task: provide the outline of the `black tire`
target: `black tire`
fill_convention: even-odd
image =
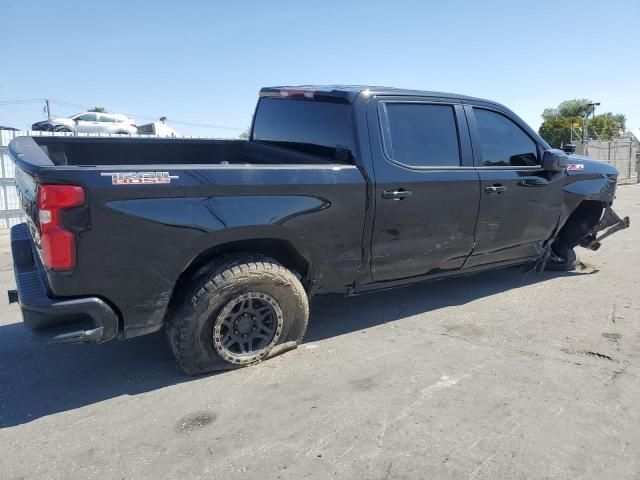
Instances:
[[[52,130],[55,132],[70,133],[73,131],[70,128],[66,127],[56,127]]]
[[[290,271],[272,259],[261,255],[241,254],[223,258],[203,268],[194,275],[192,285],[179,306],[169,316],[165,327],[171,348],[180,366],[186,374],[193,375],[248,365],[259,362],[285,347],[295,348],[302,340],[307,328],[309,311],[307,295],[299,279]],[[251,309],[256,305],[269,313],[258,319],[242,319],[247,313],[239,314],[248,302]],[[246,335],[256,335],[250,340],[232,343],[228,347],[222,343],[240,339],[241,332],[234,329],[244,320]],[[230,331],[233,315],[237,315],[233,328],[234,332]],[[266,324],[269,330],[262,330]]]
[[[561,254],[557,254],[552,250],[551,254],[545,265],[545,270],[554,271],[570,271],[574,270],[577,264],[577,256],[574,249],[571,248],[566,250]]]

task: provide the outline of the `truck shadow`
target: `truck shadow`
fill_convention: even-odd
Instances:
[[[346,298],[330,295],[318,297],[313,300],[310,323],[305,339],[306,343],[317,341],[382,324],[409,316],[433,311],[452,306],[462,305],[483,297],[487,297],[524,286],[538,283],[563,276],[575,276],[595,274],[599,271],[595,268],[587,267],[583,271],[527,273],[518,268],[501,269],[472,275],[413,284],[393,289],[380,291]]]
[[[185,382],[202,380],[203,377],[188,377],[182,373],[175,362],[162,332],[126,341],[114,341],[99,345],[49,345],[35,340],[20,322],[0,326],[0,429],[30,422],[42,417],[79,408],[123,395],[134,395]],[[312,315],[305,342],[314,342],[383,324],[415,314],[428,312],[455,305],[461,305],[482,297],[493,295],[526,285],[557,278],[560,274],[547,273],[525,276],[520,271],[513,269],[486,273],[468,277],[421,284],[359,296],[346,298],[336,296],[318,297],[312,303]],[[20,316],[16,307],[10,307],[17,320]],[[560,275],[581,275],[589,273],[564,273]]]

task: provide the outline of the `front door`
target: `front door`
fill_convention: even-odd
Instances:
[[[80,133],[99,133],[98,113],[89,112],[76,117],[76,131]]]
[[[480,179],[481,200],[476,235],[476,245],[471,256],[465,265],[465,269],[486,264],[507,263],[537,257],[557,226],[561,210],[564,180],[564,173],[544,171],[541,166],[542,147],[525,130],[525,126],[519,124],[505,112],[481,106],[465,106],[470,127],[472,142]]]
[[[370,102],[367,109],[375,178],[375,215],[371,243],[371,268],[373,280],[377,282],[459,270],[472,250],[480,195],[478,173],[473,167],[471,148],[464,111],[460,103],[450,99],[431,99],[421,100],[382,99]]]

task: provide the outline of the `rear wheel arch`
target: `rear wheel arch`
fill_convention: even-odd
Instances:
[[[207,270],[212,263],[222,261],[227,257],[238,254],[255,255],[261,255],[271,258],[292,272],[298,277],[304,288],[308,293],[311,287],[313,276],[313,268],[311,259],[307,252],[302,251],[287,240],[274,238],[240,240],[225,243],[206,249],[193,258],[179,276],[174,286],[165,317],[165,321],[175,310],[180,303],[192,284],[202,272]]]

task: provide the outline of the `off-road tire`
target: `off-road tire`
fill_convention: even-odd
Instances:
[[[191,283],[181,303],[170,313],[166,323],[166,331],[170,346],[180,366],[186,374],[193,375],[249,365],[261,361],[286,344],[296,345],[301,342],[307,327],[309,311],[307,295],[299,279],[290,271],[274,260],[265,256],[248,254],[237,254],[224,257],[202,268],[193,275]],[[272,344],[253,358],[245,359],[226,357],[214,348],[214,328],[220,312],[230,302],[239,296],[251,292],[256,292],[265,294],[277,302],[281,314],[281,325]]]
[[[561,262],[553,261],[550,257],[547,261],[545,265],[545,270],[552,271],[571,271],[575,269],[578,261],[577,256],[574,249],[572,248],[565,250],[562,255],[558,255],[562,260]]]

